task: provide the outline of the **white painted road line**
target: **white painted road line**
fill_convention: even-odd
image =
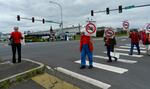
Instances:
[[[117,73],[122,74],[128,71],[128,69],[117,67],[112,66],[99,63],[93,62],[93,66],[97,68],[109,71]],[[80,63],[80,60],[74,62],[79,63]],[[87,60],[86,62],[88,62]]]
[[[125,51],[130,52],[130,50],[128,49],[123,49],[115,48],[115,50],[121,51]],[[144,51],[140,50],[141,53],[146,53],[146,51]],[[133,50],[133,52],[137,52],[137,50]]]
[[[138,55],[132,54],[134,55],[130,55],[127,53],[123,53],[117,52],[115,53],[119,53],[119,55],[127,56],[134,57],[143,57],[143,55]],[[103,53],[108,53],[106,52],[105,52]]]
[[[145,47],[145,45],[141,44],[138,45],[141,47]],[[124,44],[127,46],[131,46],[131,44]]]
[[[134,64],[132,63],[137,63],[137,61],[130,60],[124,59],[119,59],[116,61],[120,62]],[[97,55],[93,55],[93,57],[98,58],[104,59],[108,59],[108,57],[101,56]],[[114,59],[113,57],[112,59]]]
[[[58,68],[54,68],[58,71],[64,73],[78,79],[93,85],[103,89],[107,89],[111,87],[111,85],[107,84],[97,80],[91,78],[77,73],[75,72],[73,72],[69,70],[65,69],[61,67],[56,67]]]
[[[123,39],[120,41],[126,41],[128,39]]]
[[[119,46],[122,48],[129,48],[130,49],[132,47],[128,46]],[[141,47],[139,48],[141,49],[145,49],[147,48]],[[135,49],[136,49],[135,45],[134,48]]]

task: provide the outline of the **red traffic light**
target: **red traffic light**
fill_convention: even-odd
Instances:
[[[33,16],[32,19],[33,24],[35,20]]]
[[[45,23],[45,19],[42,19],[43,25]]]
[[[20,15],[17,15],[17,21],[20,21]]]

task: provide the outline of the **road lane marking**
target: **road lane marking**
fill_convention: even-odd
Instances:
[[[124,59],[119,59],[116,61],[120,62],[134,64],[132,63],[137,63],[137,61],[135,61]],[[101,56],[97,55],[93,55],[93,57],[98,58],[104,59],[108,59],[108,57]],[[112,58],[113,60],[115,59],[113,58]]]
[[[93,79],[89,77],[85,76],[75,72],[65,69],[61,67],[56,67],[55,69],[58,71],[71,76],[78,79],[93,85],[103,89],[107,89],[111,87],[112,86],[108,84],[97,80],[95,79]]]
[[[93,62],[93,66],[97,68],[109,71],[117,73],[122,74],[128,71],[128,69],[117,67],[104,64]],[[74,62],[79,63],[80,63],[80,60]],[[87,60],[86,62],[88,62]]]
[[[127,56],[134,57],[143,57],[143,55],[138,55],[132,54],[134,55],[130,55],[127,53],[123,53],[117,52],[115,53],[119,53],[119,55]],[[108,53],[106,52],[105,52],[103,53]]]
[[[141,47],[145,47],[145,45],[141,44],[138,45]],[[127,46],[131,46],[131,44],[124,44]]]
[[[130,49],[132,47],[128,46],[119,46],[122,48],[129,48]],[[141,47],[139,48],[141,49],[145,49],[147,48]],[[135,45],[134,48],[135,49],[136,49]]]
[[[130,50],[128,49],[123,49],[115,48],[115,50],[121,51],[125,51],[130,52]],[[144,51],[140,50],[141,53],[146,53],[146,51]],[[133,50],[133,52],[137,52],[137,50]]]
[[[121,39],[121,41],[126,41],[128,39]]]

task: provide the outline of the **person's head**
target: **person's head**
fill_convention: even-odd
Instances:
[[[19,27],[15,26],[14,29],[14,31],[18,31]]]

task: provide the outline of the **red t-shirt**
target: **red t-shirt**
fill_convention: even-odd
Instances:
[[[85,44],[87,44],[89,47],[89,49],[92,53],[93,49],[93,45],[91,41],[90,40],[90,36],[82,35],[80,39],[80,52],[82,50],[82,46]]]
[[[15,31],[11,33],[11,38],[13,39],[14,43],[21,43],[22,36],[21,32],[17,31]]]
[[[134,43],[139,43],[140,39],[139,33],[137,32],[134,32],[130,33],[131,42]]]

